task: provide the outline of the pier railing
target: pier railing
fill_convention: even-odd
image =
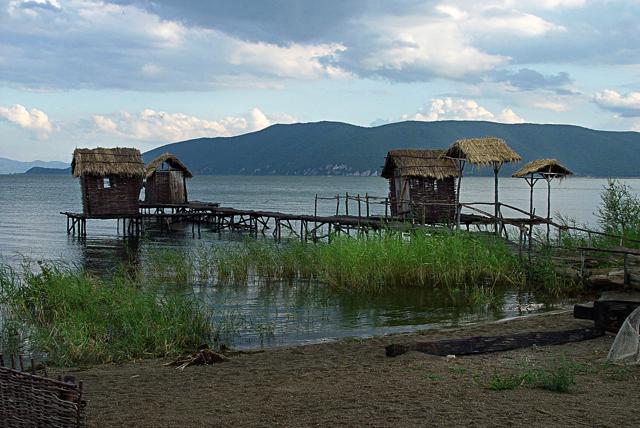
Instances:
[[[376,218],[388,222],[395,220],[410,221],[417,225],[429,223],[424,217],[426,210],[435,206],[449,208],[455,211],[452,219],[438,222],[442,226],[459,228],[464,225],[467,229],[473,224],[480,230],[484,226],[486,230],[493,228],[493,232],[522,245],[531,246],[536,240],[546,244],[552,244],[552,235],[556,236],[556,245],[560,246],[566,233],[575,232],[586,235],[588,242],[592,244],[595,236],[616,240],[621,247],[627,244],[640,244],[640,240],[624,236],[557,222],[548,217],[543,217],[513,205],[505,203],[485,202],[480,201],[460,203],[440,202],[415,202],[407,200],[402,201],[407,208],[403,212],[392,215],[390,207],[398,201],[394,198],[376,196],[365,194],[351,194],[347,193],[331,196],[320,196],[316,194],[314,202],[314,216],[318,215],[320,201],[332,201],[335,207],[333,213],[337,216],[349,216],[367,219]],[[536,226],[543,229],[538,232],[545,232],[542,239],[535,231]],[[415,212],[422,213],[423,217],[413,216]],[[515,216],[504,215],[514,211]]]

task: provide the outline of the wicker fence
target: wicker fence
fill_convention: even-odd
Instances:
[[[36,374],[36,366],[34,360],[30,360],[31,364],[30,371],[25,370],[22,357],[9,357],[11,367],[4,367],[4,357],[0,354],[0,427],[76,427],[82,425],[84,404],[82,398],[82,383],[76,384],[72,378],[54,380],[46,377],[46,369],[43,375]]]

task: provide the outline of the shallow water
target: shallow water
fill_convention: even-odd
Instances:
[[[493,320],[548,309],[547,305],[538,305],[534,297],[506,291],[501,298],[503,304],[496,309],[462,307],[443,304],[443,299],[426,290],[406,290],[366,297],[326,291],[321,285],[263,285],[253,282],[245,286],[210,287],[195,290],[212,303],[215,315],[214,323],[240,347],[247,347],[314,342],[349,336],[364,336]],[[79,182],[70,177],[0,176],[0,255],[6,262],[17,265],[23,257],[33,260],[61,260],[98,271],[108,269],[126,257],[134,257],[144,264],[144,256],[149,248],[160,246],[192,248],[198,245],[223,245],[242,238],[238,233],[209,231],[204,229],[200,239],[193,239],[189,228],[177,228],[170,234],[151,234],[143,240],[122,238],[117,235],[115,221],[88,221],[88,238],[81,241],[66,234],[66,221],[59,211],[81,211]],[[242,177],[204,176],[195,178],[189,182],[189,196],[191,200],[218,202],[224,206],[298,213],[314,213],[314,195],[330,196],[346,193],[386,197],[387,185],[384,179],[376,177]],[[599,193],[606,181],[601,179],[573,178],[553,183],[552,209],[581,223],[596,224],[594,213],[599,201]],[[493,178],[468,177],[463,180],[461,201],[492,201]],[[526,209],[529,202],[529,189],[523,180],[507,178],[500,181],[501,201]],[[546,213],[546,185],[541,181],[535,192],[536,213]],[[320,201],[318,208],[320,214],[335,213],[335,201]],[[640,179],[624,180],[635,189],[640,189]],[[372,207],[372,212],[383,213],[384,206]]]

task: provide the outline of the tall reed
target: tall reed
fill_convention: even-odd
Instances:
[[[66,365],[117,362],[140,358],[170,355],[196,348],[207,341],[211,328],[207,312],[203,305],[194,298],[183,293],[167,291],[153,286],[145,287],[136,283],[135,279],[120,271],[107,278],[97,278],[81,270],[42,263],[36,274],[26,267],[19,272],[6,266],[0,268],[0,303],[8,309],[9,316],[21,321],[25,328],[23,341],[35,350],[46,353],[52,362],[59,365]]]

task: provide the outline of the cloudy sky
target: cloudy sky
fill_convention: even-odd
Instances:
[[[74,147],[127,145],[146,150],[164,143],[203,136],[229,136],[258,130],[275,123],[333,120],[368,126],[403,120],[469,119],[503,122],[568,123],[604,130],[640,130],[640,0],[444,0],[440,1],[340,0],[236,0],[232,1],[132,0],[104,1],[78,0],[0,0],[0,156],[23,160],[68,160]]]

